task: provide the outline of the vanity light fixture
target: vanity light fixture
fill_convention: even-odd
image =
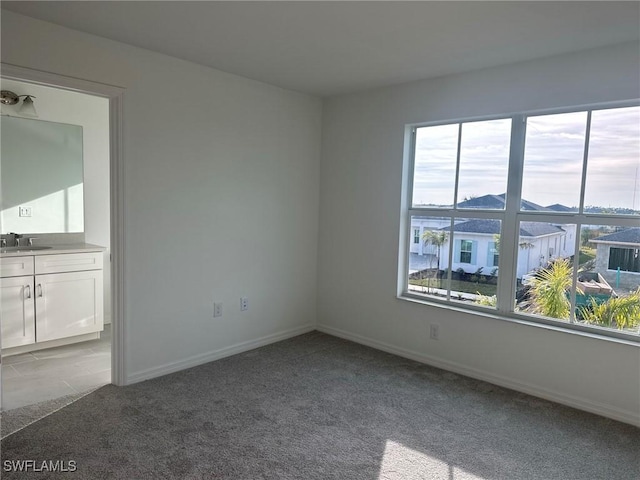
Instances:
[[[0,103],[4,105],[15,105],[19,103],[21,97],[25,97],[21,106],[18,112],[22,115],[34,117],[37,117],[37,113],[34,104],[33,100],[34,96],[30,95],[18,95],[13,92],[6,90],[2,90],[0,93]]]
[[[33,99],[34,97],[30,95],[25,95],[22,105],[19,110],[19,113],[22,115],[34,117],[38,117],[34,104]]]
[[[10,91],[6,90],[2,90],[1,92],[0,90],[0,103],[4,105],[14,105],[18,103],[19,101],[19,96],[16,94]]]

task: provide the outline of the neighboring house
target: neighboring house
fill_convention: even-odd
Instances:
[[[465,208],[470,209],[474,208],[483,209],[505,210],[505,193],[497,195],[489,194],[474,198],[458,203],[458,208]],[[523,211],[549,211],[549,209],[524,199],[521,199],[521,207]]]
[[[432,231],[439,230],[450,225],[450,220],[446,218],[436,217],[412,217],[411,238],[411,243],[410,252],[420,255],[438,255],[437,249],[432,245],[426,244],[422,237],[425,231]]]
[[[499,255],[497,244],[500,232],[500,222],[496,220],[475,219],[456,223],[454,227],[452,267],[454,271],[461,268],[468,273],[472,273],[481,268],[484,274],[489,274],[498,267]],[[449,245],[444,245],[442,249],[442,258],[440,264],[440,269],[447,269],[449,262]],[[450,232],[450,225],[441,229]]]
[[[454,225],[453,252],[452,267],[454,271],[461,268],[468,273],[473,273],[482,267],[482,273],[488,275],[498,267],[499,255],[496,246],[496,240],[500,233],[500,222],[496,220],[472,219],[461,219]],[[538,267],[545,266],[551,259],[571,257],[575,251],[575,225],[554,224],[542,222],[522,222],[520,226],[520,248],[518,253],[517,278]],[[438,217],[412,217],[410,253],[430,256],[429,268],[435,268],[439,265],[440,270],[448,268],[449,252],[448,243],[439,248],[424,242],[422,236],[425,231],[450,231],[449,220]],[[505,195],[486,195],[462,202],[458,206],[463,208],[504,209],[504,196]],[[543,207],[527,200],[522,200],[523,210],[534,211],[548,211],[547,207]]]
[[[546,207],[545,206],[546,210],[556,211],[557,212],[576,212],[578,208],[572,208],[565,206],[561,204],[554,204]]]
[[[488,274],[498,266],[499,256],[496,246],[496,240],[500,232],[500,222],[496,220],[474,219],[454,225],[452,270],[461,268],[468,273],[476,272],[479,268],[483,267],[483,273]],[[544,266],[550,259],[572,256],[575,239],[569,240],[567,231],[559,226],[540,222],[522,222],[520,226],[520,246],[517,267],[517,277],[520,278],[534,268]],[[441,270],[447,268],[448,264],[449,249],[447,245],[442,248]],[[448,231],[450,227],[442,229]]]
[[[503,210],[505,207],[505,193],[497,195],[489,194],[479,197],[472,198],[459,203],[458,208],[477,208]],[[534,211],[573,212],[577,211],[577,208],[572,208],[558,203],[551,205],[545,207],[525,199],[521,199],[521,211]]]
[[[603,275],[608,282],[616,288],[618,281],[622,285],[628,285],[637,288],[640,281],[640,228],[636,227],[621,230],[589,240],[596,245],[596,271]],[[620,270],[618,280],[618,269]]]
[[[496,246],[496,241],[500,231],[500,224],[498,220],[473,219],[455,223],[453,242],[454,248],[452,265],[454,270],[461,268],[468,273],[476,272],[481,266],[483,274],[490,274],[492,270],[498,267],[499,255]],[[520,247],[518,256],[517,273],[518,278],[535,268],[543,266],[550,260],[557,258],[566,258],[573,255],[575,243],[575,226],[562,226],[539,222],[522,222],[520,228]],[[431,256],[433,260],[429,268],[436,268],[438,263],[441,270],[448,268],[449,250],[448,242],[439,248],[422,242],[422,233],[429,230],[436,231],[450,231],[450,225],[442,226],[443,220],[429,217],[412,217],[412,253]]]

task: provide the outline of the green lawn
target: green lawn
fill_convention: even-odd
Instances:
[[[584,246],[580,246],[579,257],[579,265],[583,265],[585,263],[594,259],[595,259],[596,255],[596,249]]]
[[[462,292],[475,294],[478,293],[488,296],[496,295],[496,285],[484,283],[479,283],[456,280],[451,280],[451,286],[452,292]],[[436,279],[433,278],[427,279],[418,280],[410,279],[408,284],[441,289],[446,289],[447,283],[447,279]]]

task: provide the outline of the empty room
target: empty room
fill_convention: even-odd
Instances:
[[[577,479],[640,479],[640,2],[161,2],[1,2],[2,156],[0,160],[0,264],[2,368],[1,470],[3,478],[226,479]],[[36,227],[32,220],[54,205],[42,191],[61,192],[65,209],[79,197],[78,208],[64,215],[65,227]],[[48,189],[69,162],[69,145],[79,166],[73,181]],[[95,143],[89,125],[100,116],[102,141]],[[11,128],[19,123],[31,127],[19,138]],[[35,381],[17,392],[25,377]]]

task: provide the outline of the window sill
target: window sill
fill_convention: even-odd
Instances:
[[[534,320],[528,319],[524,316],[517,315],[509,316],[503,315],[480,307],[472,308],[458,306],[452,303],[441,302],[434,299],[428,299],[416,294],[404,292],[396,297],[400,300],[461,313],[468,315],[474,315],[492,319],[502,321],[573,335],[622,344],[640,348],[640,336],[630,334],[626,334],[616,330],[607,330],[606,333],[598,333],[599,327],[584,327],[580,325],[572,324],[564,324],[543,318]]]

